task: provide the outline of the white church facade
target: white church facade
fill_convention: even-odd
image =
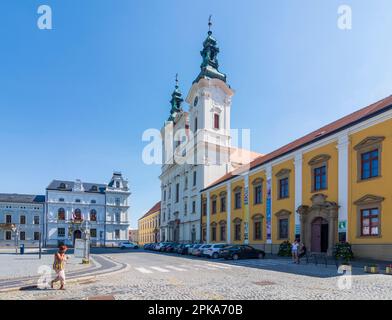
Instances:
[[[260,154],[232,147],[231,127],[230,122],[231,102],[234,92],[227,83],[226,76],[218,70],[217,54],[220,52],[216,41],[210,30],[201,50],[202,61],[200,73],[194,81],[186,98],[186,102],[189,106],[188,111],[183,110],[183,99],[177,81],[174,92],[172,94],[170,115],[161,131],[164,143],[162,168],[160,177],[161,183],[161,241],[192,242],[201,242],[201,214],[202,210],[201,191],[219,178],[243,164],[248,163]]]

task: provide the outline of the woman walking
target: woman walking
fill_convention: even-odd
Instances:
[[[60,245],[58,252],[55,254],[54,259],[53,268],[56,273],[57,277],[55,279],[51,281],[51,287],[53,290],[54,286],[54,283],[60,281],[60,290],[65,290],[64,286],[65,284],[65,263],[68,258],[65,254],[68,248],[64,245],[62,245],[61,247]]]
[[[292,250],[291,248],[292,253],[293,263],[299,263],[298,254],[299,245],[299,241],[296,239],[292,245]]]

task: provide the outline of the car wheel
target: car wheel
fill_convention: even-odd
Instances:
[[[235,254],[232,256],[233,260],[238,260],[239,258],[238,254]]]
[[[264,259],[264,255],[261,253],[259,253],[257,257],[259,259]]]
[[[216,253],[213,253],[212,258],[214,259],[218,259],[219,256],[218,253],[214,252]]]
[[[139,249],[139,247],[137,246],[135,246],[134,249]]]

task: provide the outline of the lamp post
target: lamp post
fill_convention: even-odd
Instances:
[[[15,235],[15,248],[16,252],[14,253],[18,254],[18,242],[19,230],[19,226],[13,225],[11,228],[11,229],[14,233]]]
[[[82,225],[82,230],[84,231],[85,247],[84,258],[89,264],[89,247],[90,243],[89,242],[90,238],[89,221],[87,220],[85,220]],[[85,224],[85,226],[83,229],[83,224]]]

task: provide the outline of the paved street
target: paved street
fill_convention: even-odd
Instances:
[[[0,293],[0,299],[171,299],[175,300],[186,299],[392,299],[392,277],[384,274],[372,275],[366,274],[359,268],[354,268],[351,289],[339,290],[338,281],[342,277],[337,274],[336,266],[294,265],[287,259],[242,260],[236,261],[213,260],[163,254],[140,250],[138,251],[102,250],[99,256],[111,259],[121,264],[127,264],[128,268],[116,273],[92,278],[69,284],[66,291],[44,290],[28,290]]]

